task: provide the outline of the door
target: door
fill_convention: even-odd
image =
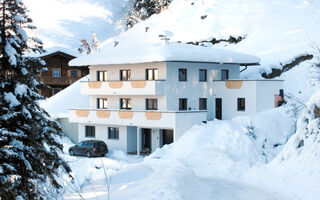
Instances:
[[[222,118],[222,98],[216,98],[215,101],[216,117],[216,118],[221,120]]]
[[[149,150],[147,151],[151,150],[151,129],[144,129],[143,127],[142,132],[142,150]]]
[[[166,129],[162,130],[162,145],[170,144],[173,143],[173,130],[164,130]]]

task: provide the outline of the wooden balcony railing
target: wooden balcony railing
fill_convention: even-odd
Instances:
[[[51,85],[69,85],[77,81],[80,77],[58,77],[46,76],[42,76],[40,77],[36,77],[37,80],[44,83],[44,84]]]

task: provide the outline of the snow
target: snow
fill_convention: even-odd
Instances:
[[[317,1],[305,0],[307,1],[287,0],[280,1],[274,0],[266,2],[263,0],[242,0],[244,1],[232,0],[228,1],[222,0],[213,1],[209,0],[196,1],[190,0],[174,0],[169,7],[169,9],[157,15],[153,15],[147,20],[136,25],[132,29],[102,43],[101,49],[106,48],[111,50],[115,42],[119,43],[117,47],[122,45],[130,47],[131,51],[125,51],[117,56],[122,57],[132,56],[130,53],[141,46],[149,45],[151,46],[160,42],[159,35],[167,31],[173,33],[170,38],[171,43],[179,41],[184,42],[192,42],[205,40],[218,39],[228,39],[230,35],[235,37],[241,36],[246,38],[236,45],[223,42],[215,46],[215,47],[257,56],[261,59],[261,67],[251,67],[242,74],[246,77],[259,76],[260,71],[265,71],[270,72],[272,67],[279,68],[281,63],[285,63],[300,55],[310,54],[314,52],[313,45],[320,43],[319,39],[320,30],[317,25],[320,11],[320,6]],[[100,62],[94,62],[92,58],[91,62],[84,62],[87,64],[105,64]],[[208,15],[204,20],[200,17],[204,15]],[[145,51],[146,56],[150,55]],[[138,51],[138,54],[143,53]],[[211,45],[204,43],[204,45]]]
[[[73,108],[88,108],[89,106],[89,96],[85,95],[81,95],[80,84],[81,81],[88,81],[88,76],[85,76],[68,87],[61,91],[55,95],[45,100],[40,102],[40,106],[46,110],[50,115],[53,118],[63,118],[68,117],[68,109]]]
[[[24,84],[17,84],[15,90],[15,95],[19,95],[22,96],[27,94],[27,92],[28,86]]]
[[[255,166],[265,165],[266,157],[270,159],[276,156],[276,152],[282,149],[282,145],[276,147],[272,146],[277,143],[284,143],[292,133],[292,119],[284,107],[264,112],[248,117],[239,117],[229,121],[215,121],[193,127],[188,131],[176,142],[160,149],[142,160],[137,159],[134,163],[124,163],[124,167],[117,164],[116,171],[114,166],[119,158],[123,159],[123,154],[108,154],[104,165],[108,172],[108,176],[111,180],[110,193],[110,198],[119,200],[124,199],[157,199],[191,200],[195,199],[204,200],[237,200],[241,199],[246,200],[251,199],[268,200],[287,199],[280,193],[274,192],[272,188],[266,189],[260,185],[244,181],[241,175]],[[72,166],[81,181],[77,184],[81,190],[81,195],[86,199],[107,199],[107,187],[102,169],[92,169],[92,165],[76,164],[72,162]],[[255,128],[255,138],[247,134],[247,126],[250,121]],[[81,199],[77,193],[68,191],[65,195],[64,199]],[[86,163],[98,162],[97,159],[88,159]],[[86,174],[79,175],[79,171],[86,171]],[[109,159],[116,160],[112,163]]]
[[[9,103],[9,107],[12,108],[17,106],[21,104],[20,103],[17,99],[15,95],[11,92],[8,93],[4,92],[4,98],[7,103]]]
[[[6,42],[5,49],[5,51],[8,57],[9,57],[9,61],[11,65],[16,66],[17,64],[17,59],[16,57],[17,53],[15,49],[13,48],[9,42]]]
[[[69,64],[74,66],[91,65],[116,64],[124,64],[141,63],[150,62],[173,61],[182,61],[203,62],[226,63],[249,64],[256,64],[260,62],[260,59],[254,56],[218,49],[197,46],[179,43],[171,43],[164,45],[160,43],[152,45],[146,44],[134,46],[126,45],[122,45],[122,43],[115,47],[105,47],[98,52],[92,55],[86,56],[82,56],[78,58],[71,60]],[[129,38],[133,40],[135,38]]]

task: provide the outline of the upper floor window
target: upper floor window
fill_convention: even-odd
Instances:
[[[85,126],[85,137],[95,137],[95,126]]]
[[[187,110],[187,99],[185,98],[180,98],[179,101],[179,110]]]
[[[237,99],[238,103],[238,111],[245,111],[245,98],[239,98]]]
[[[207,80],[207,70],[205,69],[199,69],[199,81],[204,82],[208,81]]]
[[[120,80],[123,81],[127,81],[131,80],[131,70],[120,70]]]
[[[119,128],[111,127],[109,127],[108,130],[108,139],[114,139],[119,140]]]
[[[146,99],[146,110],[157,110],[158,108],[158,103],[157,99]]]
[[[120,98],[120,108],[123,109],[131,110],[132,106],[131,108],[131,99],[129,98]]]
[[[205,98],[200,98],[199,101],[199,110],[207,110],[207,99]]]
[[[71,77],[78,77],[78,70],[71,70]]]
[[[221,70],[221,80],[228,80],[229,78],[229,70]]]
[[[53,77],[60,77],[61,76],[60,69],[53,69]]]
[[[187,69],[179,69],[179,81],[187,81]]]
[[[106,98],[98,98],[97,101],[97,108],[102,109],[107,109],[108,104],[106,103],[108,102]]]
[[[158,78],[158,69],[146,69],[146,80],[157,80]]]
[[[97,71],[97,81],[107,81],[107,71]]]

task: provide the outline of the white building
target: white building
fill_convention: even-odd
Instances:
[[[176,43],[133,49],[119,48],[103,51],[96,55],[76,59],[71,61],[71,65],[90,65],[90,81],[81,82],[81,94],[90,96],[90,108],[69,109],[69,121],[78,124],[78,137],[79,141],[91,138],[95,138],[105,141],[110,149],[115,149],[130,153],[150,152],[176,140],[188,129],[194,125],[216,118],[221,119],[229,119],[236,116],[253,114],[257,112],[275,107],[283,94],[282,81],[250,80],[239,80],[240,66],[258,65],[260,61],[257,57],[228,51]]]

